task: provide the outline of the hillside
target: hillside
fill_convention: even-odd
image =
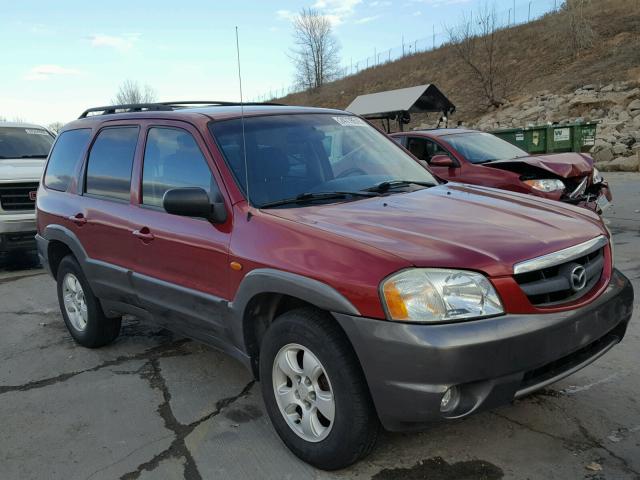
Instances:
[[[588,3],[585,14],[595,34],[592,46],[575,56],[571,50],[566,16],[562,13],[551,13],[534,22],[500,31],[504,66],[508,83],[505,95],[511,105],[542,92],[569,93],[586,84],[604,85],[623,80],[640,81],[640,0],[597,0]],[[293,94],[277,100],[282,103],[345,108],[357,95],[433,82],[458,106],[453,120],[474,123],[488,111],[482,96],[469,78],[468,71],[449,44],[438,49],[409,56],[394,62],[368,69],[357,74],[328,84],[317,90]],[[459,19],[451,19],[454,24]]]

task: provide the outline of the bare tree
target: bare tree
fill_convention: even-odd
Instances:
[[[453,50],[466,66],[472,79],[481,90],[489,106],[499,107],[503,103],[506,87],[506,80],[504,68],[504,57],[503,44],[506,31],[500,31],[495,8],[490,9],[486,6],[475,15],[468,18],[463,15],[463,20],[457,27],[447,27],[447,33]]]
[[[590,19],[584,14],[584,9],[590,2],[590,0],[566,0],[562,6],[561,14],[562,16],[562,23],[565,27],[568,35],[572,51],[574,56],[578,56],[582,50],[588,49],[592,46],[595,35],[594,31],[591,25]]]
[[[53,122],[48,125],[48,129],[57,135],[64,125],[64,123],[57,121],[55,122]]]
[[[332,32],[330,20],[315,9],[303,9],[293,20],[294,33],[293,37],[295,46],[290,53],[296,72],[296,81],[302,88],[309,89],[321,87],[325,83],[335,78],[339,68],[339,45]]]
[[[153,103],[157,98],[155,90],[147,84],[140,86],[137,81],[127,79],[121,84],[115,98],[111,99],[112,104],[119,105],[128,104]]]

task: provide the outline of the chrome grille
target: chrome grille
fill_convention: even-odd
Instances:
[[[514,268],[516,280],[533,305],[540,306],[548,306],[575,301],[590,292],[599,280],[604,269],[604,246],[607,242],[606,237],[602,236],[580,245],[528,261],[517,264]]]
[[[35,210],[35,194],[30,192],[36,192],[38,188],[38,182],[30,182],[27,183],[0,184],[0,205],[3,210],[8,211],[31,210]]]

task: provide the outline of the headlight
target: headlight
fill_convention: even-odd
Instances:
[[[525,180],[524,183],[528,185],[534,189],[545,192],[552,192],[565,189],[564,183],[560,180],[556,179],[537,179],[535,180]]]
[[[444,269],[418,269],[404,270],[386,279],[381,286],[382,299],[388,316],[391,320],[419,322],[434,322],[449,321],[488,316],[504,313],[501,302],[492,285],[485,276],[471,271]]]
[[[592,180],[592,184],[596,184],[601,183],[605,180],[601,174],[598,169],[594,167],[593,169]]]

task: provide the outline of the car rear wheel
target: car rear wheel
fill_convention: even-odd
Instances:
[[[312,309],[299,309],[285,313],[276,319],[264,335],[260,356],[260,371],[261,385],[266,407],[274,427],[282,440],[299,458],[321,469],[332,470],[343,468],[363,458],[373,449],[379,429],[379,422],[371,401],[367,386],[355,353],[339,326],[323,312]]]
[[[75,258],[70,255],[62,259],[57,270],[57,284],[58,298],[63,318],[68,330],[76,342],[88,348],[96,348],[109,344],[119,335],[121,324],[121,318],[106,318],[98,300],[93,293],[88,282]]]

